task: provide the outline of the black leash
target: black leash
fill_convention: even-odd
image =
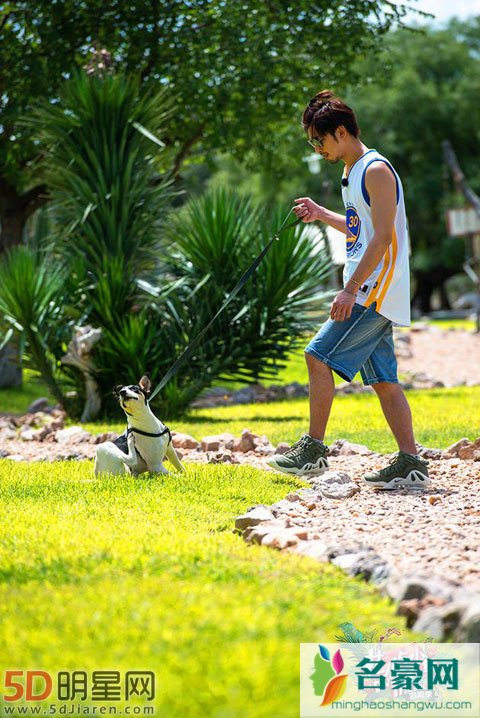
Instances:
[[[293,211],[293,207],[289,212],[278,230],[258,256],[246,270],[212,319],[190,343],[178,359],[174,363],[150,395],[148,401],[149,403],[155,396],[168,382],[176,373],[181,365],[190,355],[201,339],[214,322],[243,287],[251,276],[255,271],[274,242],[279,239],[280,233],[293,227],[301,221],[300,217],[286,226],[287,221]]]

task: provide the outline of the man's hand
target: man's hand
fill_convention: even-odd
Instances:
[[[331,306],[330,315],[331,319],[337,321],[342,321],[349,318],[351,315],[352,309],[355,302],[355,295],[342,289],[334,299]]]
[[[317,204],[309,197],[303,197],[293,200],[298,205],[293,208],[293,210],[296,216],[302,219],[303,222],[307,223],[319,220],[322,220],[324,208]]]

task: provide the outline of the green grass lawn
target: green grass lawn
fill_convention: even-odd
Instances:
[[[392,605],[367,584],[347,578],[332,566],[258,546],[248,546],[232,530],[235,516],[257,503],[271,503],[300,485],[299,481],[246,467],[216,466],[190,466],[185,476],[92,480],[92,462],[19,464],[0,459],[0,642],[4,667],[49,670],[154,670],[157,682],[156,715],[171,718],[289,718],[298,715],[299,642],[334,641],[340,622],[351,621],[363,630],[399,627],[403,634],[395,640],[413,640]]]
[[[196,439],[227,431],[239,436],[243,428],[247,428],[260,435],[266,434],[274,445],[282,440],[292,444],[303,433],[308,430],[308,398],[287,401],[250,405],[240,405],[210,409],[192,410],[187,417],[169,423],[171,429],[193,435]],[[472,440],[480,436],[480,386],[422,390],[414,390],[406,392],[413,416],[416,440],[424,446],[445,448],[464,436]],[[389,430],[376,395],[364,394],[335,396],[325,439],[326,443],[332,442],[336,439],[345,438],[353,442],[365,444],[374,451],[386,453],[398,450],[395,441]],[[118,422],[84,424],[84,428],[94,433],[99,433],[110,430],[121,432],[125,429],[125,421],[119,417]]]

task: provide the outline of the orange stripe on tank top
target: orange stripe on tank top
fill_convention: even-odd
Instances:
[[[384,256],[384,264],[382,268],[381,272],[378,278],[378,284],[373,290],[368,298],[365,302],[365,306],[368,306],[375,301],[375,297],[380,286],[389,264],[390,258],[390,245],[389,245],[386,252]]]
[[[377,310],[381,308],[383,302],[387,291],[392,281],[393,276],[395,268],[395,264],[398,252],[398,246],[396,232],[394,226],[393,231],[393,238],[392,242],[393,246],[393,259],[391,267],[389,271],[388,276],[380,295],[378,299]]]

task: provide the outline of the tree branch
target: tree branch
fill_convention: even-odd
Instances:
[[[39,184],[21,195],[19,199],[20,210],[26,219],[37,209],[46,204],[51,198],[48,192],[48,188],[46,184]]]
[[[180,150],[176,156],[174,160],[172,173],[173,177],[177,177],[179,173],[181,165],[192,147],[201,137],[206,123],[204,122],[198,126],[196,131],[185,141]]]
[[[480,198],[469,186],[461,169],[450,141],[446,140],[443,143],[443,149],[445,158],[448,166],[452,173],[455,184],[475,210],[476,214],[480,217]]]

